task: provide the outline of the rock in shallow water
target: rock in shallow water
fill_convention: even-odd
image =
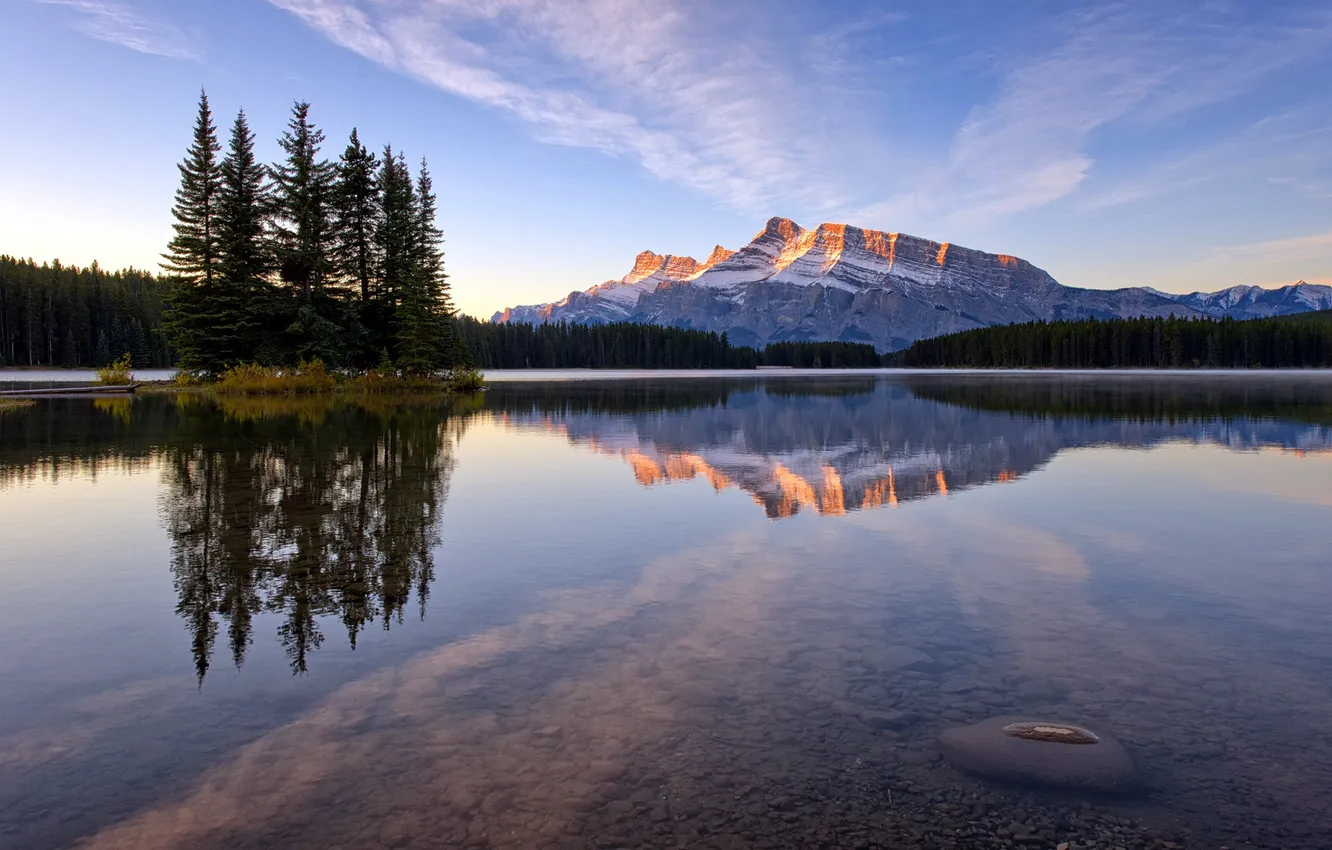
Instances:
[[[944,730],[939,737],[939,750],[948,761],[967,771],[987,777],[1059,787],[1116,792],[1130,790],[1136,784],[1136,771],[1132,758],[1118,741],[1102,733],[1095,733],[1077,725],[1016,717],[996,717],[975,724]]]

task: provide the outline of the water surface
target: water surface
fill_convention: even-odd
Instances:
[[[476,400],[421,406],[158,397],[48,400],[0,419],[0,847],[174,847],[1055,847],[1329,847],[1332,769],[1332,380],[1314,375],[1250,376],[755,376],[498,384]],[[1144,774],[1141,792],[1121,797],[1015,787],[963,774],[937,757],[939,730],[1007,713],[1077,721],[1123,740]]]

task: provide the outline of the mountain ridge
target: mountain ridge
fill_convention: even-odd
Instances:
[[[628,274],[546,304],[510,307],[493,315],[492,322],[548,322],[597,323],[635,321],[727,333],[733,343],[755,345],[786,341],[836,340],[873,343],[880,351],[898,350],[918,339],[990,325],[1037,320],[1179,315],[1248,318],[1332,308],[1332,287],[1304,283],[1273,289],[1242,285],[1213,293],[1172,294],[1146,287],[1094,290],[1064,286],[1030,261],[1008,254],[995,254],[906,234],[828,222],[807,230],[788,218],[772,217],[747,245],[732,251],[718,244],[703,262],[687,256],[640,252]]]

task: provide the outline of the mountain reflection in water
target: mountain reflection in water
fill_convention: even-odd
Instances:
[[[858,380],[773,383],[748,387],[698,387],[679,392],[680,406],[672,409],[662,396],[614,387],[586,394],[622,411],[612,415],[580,398],[554,405],[529,405],[526,396],[501,388],[497,405],[506,423],[518,427],[542,427],[562,434],[575,444],[624,459],[642,486],[704,477],[717,491],[734,487],[746,492],[773,518],[789,518],[804,508],[826,516],[876,508],[992,483],[1010,483],[1040,468],[1061,451],[1091,446],[1147,448],[1171,441],[1221,445],[1237,451],[1271,447],[1300,452],[1326,452],[1332,445],[1332,408],[1325,382],[1290,379],[1276,385],[1240,382],[1218,387],[1161,379],[1075,381],[1034,377],[1003,381],[981,378],[919,378],[903,383]]]

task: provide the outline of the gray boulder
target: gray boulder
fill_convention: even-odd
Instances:
[[[959,768],[984,777],[1056,787],[1113,792],[1128,791],[1136,785],[1137,773],[1133,760],[1121,743],[1109,736],[1074,724],[1019,717],[996,717],[970,725],[944,730],[939,737],[939,747],[944,758]]]

